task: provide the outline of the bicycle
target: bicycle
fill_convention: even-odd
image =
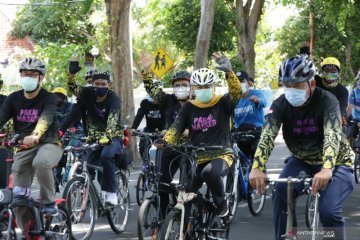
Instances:
[[[293,226],[294,215],[295,205],[293,195],[293,183],[304,183],[304,187],[303,192],[309,191],[311,185],[312,179],[305,176],[305,172],[300,172],[298,178],[293,178],[290,176],[287,178],[269,178],[265,181],[273,185],[276,183],[287,183],[287,218],[286,231],[281,237],[285,240],[292,240],[296,239],[296,231]],[[312,220],[309,215],[308,221],[311,225],[312,235],[312,240],[315,240],[319,224],[318,205],[320,194],[318,193],[313,197],[314,201],[312,206],[314,210],[311,212]],[[308,212],[308,207],[307,210]]]
[[[140,240],[149,239],[157,239],[162,221],[160,210],[159,205],[160,207],[160,199],[158,194],[159,192],[159,187],[162,183],[164,185],[165,183],[160,182],[160,178],[161,174],[160,170],[162,155],[162,150],[157,150],[155,161],[154,171],[150,174],[154,174],[151,176],[153,179],[153,187],[149,188],[153,195],[148,196],[142,203],[138,215],[138,225],[137,223],[138,231],[138,236]],[[175,203],[177,194],[174,184],[166,184],[166,187],[170,187],[170,194],[173,201],[171,202]]]
[[[231,215],[230,216],[230,221],[232,221],[236,214],[238,202],[244,199],[247,203],[250,211],[253,216],[259,216],[264,208],[266,199],[266,192],[261,194],[255,189],[251,187],[249,181],[249,177],[251,170],[252,166],[252,162],[239,148],[237,144],[237,140],[251,139],[255,138],[251,131],[242,132],[236,131],[238,132],[232,132],[232,136],[234,141],[233,145],[233,149],[235,158],[234,165],[231,170],[226,183],[226,187],[227,193],[232,193],[231,196],[233,196],[229,203]],[[238,181],[235,180],[237,177]]]
[[[359,132],[356,138],[353,142],[353,143],[352,147],[354,151],[356,156],[355,155],[354,168],[354,172],[355,182],[358,184],[360,184],[360,132]]]
[[[136,191],[136,197],[137,203],[140,207],[141,206],[143,202],[146,195],[146,193],[149,189],[152,192],[156,191],[155,190],[155,182],[157,178],[155,170],[154,162],[152,161],[151,160],[149,152],[150,149],[154,140],[162,137],[162,134],[158,133],[150,133],[138,131],[137,132],[136,130],[132,132],[132,136],[137,136],[146,140],[146,145],[147,145],[143,153],[142,159],[145,164],[143,167],[142,171],[139,175],[136,186],[135,185]]]
[[[86,154],[89,149],[96,149],[100,146],[96,143],[92,144],[85,143],[78,147],[71,147],[75,150],[81,152],[81,157],[77,159],[73,166],[69,176],[71,178],[66,185],[62,197],[66,199],[65,205],[70,214],[70,219],[72,223],[72,234],[75,239],[90,239],[93,232],[98,214],[102,216],[106,215],[112,230],[116,233],[120,233],[124,231],[127,225],[128,221],[130,205],[130,196],[128,186],[128,180],[123,170],[117,170],[115,174],[118,187],[116,193],[118,197],[118,204],[114,206],[107,206],[104,202],[105,200],[93,181],[88,169],[89,168],[96,170],[99,172],[103,172],[103,168],[98,166],[92,165],[87,163],[87,158]],[[97,178],[95,177],[95,182],[97,182]]]
[[[1,210],[0,217],[0,238],[8,240],[17,239],[15,229],[17,226],[14,213],[14,209],[20,207],[28,209],[28,220],[25,224],[25,228],[23,232],[23,239],[27,240],[54,239],[72,239],[71,232],[71,225],[69,215],[67,211],[63,205],[64,199],[56,199],[55,203],[58,209],[58,214],[55,216],[45,214],[43,210],[45,205],[35,200],[31,197],[18,197],[14,198],[12,192],[12,179],[10,174],[9,176],[8,185],[8,189],[0,189],[0,206],[5,207]],[[24,148],[24,146],[16,143],[19,135],[15,135],[12,140],[1,145],[11,148],[16,147]],[[12,163],[14,159],[7,159],[8,164]]]
[[[176,151],[182,152],[186,157],[180,164],[182,170],[180,173],[180,180],[177,187],[178,191],[177,203],[173,209],[168,213],[161,228],[161,240],[176,239],[182,240],[186,238],[197,239],[227,239],[229,234],[230,225],[228,217],[222,218],[217,217],[215,206],[208,188],[204,197],[200,191],[196,193],[186,191],[187,178],[187,173],[185,170],[189,161],[193,170],[197,165],[197,153],[201,151],[208,151],[225,149],[223,146],[206,146],[202,147],[189,145],[182,145],[178,146],[167,146]],[[185,228],[185,220],[186,210],[185,203],[192,203],[193,206],[189,214],[188,222]]]

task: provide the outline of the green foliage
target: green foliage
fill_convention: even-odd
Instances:
[[[85,32],[91,35],[94,33],[94,29],[88,20],[88,16],[100,5],[100,0],[85,0],[84,2],[70,3],[66,0],[30,0],[28,5],[23,8],[18,14],[16,21],[14,23],[14,28],[12,34],[17,37],[22,37],[26,34],[30,34],[32,38],[38,43],[54,42],[83,44],[87,42],[86,37],[80,32]],[[55,1],[61,4],[54,4]],[[36,5],[39,3],[44,5]]]

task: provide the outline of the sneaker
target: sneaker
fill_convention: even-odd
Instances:
[[[105,204],[109,204],[114,206],[118,204],[118,198],[116,193],[107,192],[105,198]]]
[[[49,204],[45,204],[45,206],[43,210],[43,213],[46,215],[56,216],[58,213],[58,209],[55,203],[51,203]]]
[[[228,216],[229,212],[229,204],[227,200],[225,200],[218,208],[218,217],[222,218]]]

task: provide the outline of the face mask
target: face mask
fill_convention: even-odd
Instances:
[[[247,85],[247,83],[239,83],[241,84],[242,92],[244,93],[248,90]]]
[[[96,96],[99,97],[104,97],[108,92],[109,88],[104,88],[94,87],[94,91]]]
[[[290,104],[295,107],[297,107],[303,105],[306,101],[308,97],[306,95],[306,90],[300,89],[290,88],[284,87],[284,89],[285,97]]]
[[[323,77],[327,80],[334,81],[338,81],[339,77],[339,72],[329,72],[323,71],[322,76],[323,74]]]
[[[212,99],[213,95],[213,89],[211,88],[207,89],[203,89],[195,90],[196,100],[200,101],[201,102],[208,102]]]
[[[186,87],[180,86],[182,87],[175,87],[174,89],[174,93],[177,99],[184,99],[188,97],[190,93],[190,87]]]
[[[149,102],[154,103],[153,97],[152,99],[150,96],[148,96],[146,97],[146,98]]]
[[[21,77],[20,79],[20,83],[25,92],[30,92],[34,91],[37,87],[39,83],[39,82],[37,78],[27,77]]]

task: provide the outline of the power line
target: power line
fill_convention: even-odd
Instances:
[[[59,5],[64,4],[59,2],[45,3],[30,3],[32,4],[28,3],[1,3],[0,1],[0,5],[9,5],[26,6],[50,6]],[[67,1],[66,3],[72,3],[85,2],[88,0],[75,0],[71,1]]]

